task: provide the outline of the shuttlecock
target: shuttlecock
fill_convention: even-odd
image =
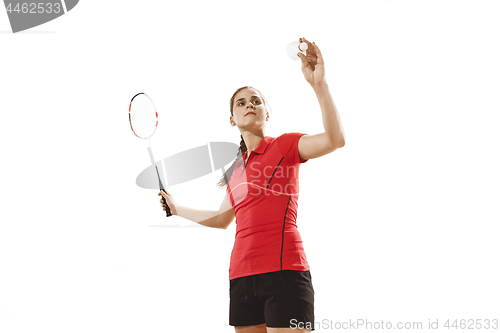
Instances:
[[[294,42],[289,43],[287,47],[287,55],[288,55],[290,59],[295,60],[293,61],[299,60],[299,57],[296,55],[300,52],[304,54],[308,47],[308,44],[304,42],[301,43],[297,41],[292,41]]]

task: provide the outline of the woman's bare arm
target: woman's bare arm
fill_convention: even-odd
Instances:
[[[345,143],[344,133],[339,114],[331,95],[325,77],[324,61],[321,52],[315,43],[311,43],[303,37],[299,40],[306,42],[308,45],[306,56],[299,52],[298,55],[302,62],[302,71],[306,80],[313,88],[318,99],[320,105],[325,132],[312,135],[303,135],[299,140],[298,144],[299,156],[303,159],[311,159],[320,157],[330,153],[339,148],[343,147]]]
[[[225,196],[218,211],[214,210],[200,210],[177,204],[170,193],[161,191],[159,195],[162,195],[166,200],[170,208],[173,215],[176,215],[197,223],[201,225],[214,228],[225,229],[231,224],[235,216],[234,211],[227,198],[227,193]],[[163,210],[166,209],[164,204],[162,202]]]

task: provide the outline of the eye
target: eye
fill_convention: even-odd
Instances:
[[[254,104],[260,104],[260,101],[258,100],[254,100]]]

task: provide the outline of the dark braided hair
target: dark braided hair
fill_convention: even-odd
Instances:
[[[240,135],[241,139],[239,148],[237,154],[237,156],[230,168],[226,171],[217,184],[218,188],[222,188],[226,187],[233,172],[237,161],[247,152],[247,147],[245,143],[242,135]],[[234,100],[238,92],[244,89],[253,89],[257,91],[261,96],[266,105],[267,103],[263,95],[256,89],[247,85],[236,90],[232,96],[230,100],[230,108],[231,116],[233,116],[233,108]]]

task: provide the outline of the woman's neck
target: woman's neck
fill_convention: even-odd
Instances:
[[[256,135],[252,133],[248,132],[246,132],[242,134],[248,153],[248,157],[250,155],[251,151],[255,150],[257,148],[261,141],[265,136],[263,132]]]

